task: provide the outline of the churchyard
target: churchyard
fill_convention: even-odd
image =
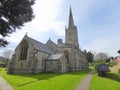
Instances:
[[[98,72],[97,71],[93,74],[90,85],[90,89],[88,90],[119,90],[120,88],[120,74],[119,73],[115,73],[112,71],[111,70],[112,67],[109,66],[109,71],[108,71],[106,76],[104,77],[102,77],[98,76]],[[96,66],[93,67],[96,68]],[[116,70],[118,70],[117,68]]]
[[[116,74],[112,73],[108,73],[107,76],[108,77],[99,77],[97,74],[97,73],[93,75],[92,78],[90,85],[90,89],[88,90],[119,90],[120,88],[120,77]]]
[[[7,74],[5,69],[1,68],[3,69],[0,68],[0,75],[5,78],[8,82],[9,84],[13,86],[15,90],[74,90],[74,89],[79,83],[90,71],[90,68],[89,70],[85,70],[76,72],[71,72],[63,74],[47,73],[45,73],[33,75],[24,74],[20,75],[11,75]]]
[[[13,86],[15,90],[74,90],[77,85],[84,79],[82,78],[85,78],[90,71],[92,69],[75,72],[71,72],[63,74],[58,74],[49,72],[47,73],[38,74],[32,75],[25,74],[17,75],[10,75],[6,73],[6,69],[4,68],[0,68],[0,74],[3,78],[7,80],[9,84]],[[118,75],[113,73],[108,72],[107,77],[99,77],[97,74],[97,72],[95,72],[92,77],[90,85],[90,89],[88,90],[119,90],[120,88],[120,79]]]
[[[109,69],[109,72],[108,72],[106,77],[102,77],[98,76],[97,70],[94,74],[93,74],[90,85],[90,89],[88,90],[119,90],[120,88],[120,74],[114,72]],[[94,68],[91,66],[90,64],[90,68]],[[109,68],[113,68],[111,67],[109,66]],[[96,68],[96,66],[93,67]],[[117,69],[116,70],[117,72]]]

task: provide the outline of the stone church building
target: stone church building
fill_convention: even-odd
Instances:
[[[84,53],[79,49],[78,36],[77,28],[74,24],[74,22],[72,14],[71,7],[70,10],[69,15],[68,28],[65,28],[65,43],[63,43],[62,39],[58,39],[58,43],[56,44],[50,39],[44,44],[27,36],[27,34],[25,35],[19,44],[16,48],[15,50],[15,54],[13,56],[8,69],[8,73],[27,73],[31,74],[34,73],[49,72],[66,73],[64,72],[76,71],[86,69],[88,69],[88,62]]]

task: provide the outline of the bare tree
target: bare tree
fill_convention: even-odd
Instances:
[[[4,58],[5,58],[4,62],[4,66],[7,67],[8,63],[10,60],[11,56],[13,53],[13,51],[11,50],[5,50],[5,51],[1,53]]]
[[[7,50],[3,52],[2,51],[2,56],[7,59],[11,59],[10,58],[13,52],[12,50]]]
[[[95,58],[96,61],[105,61],[109,58],[108,57],[107,53],[99,52],[101,53],[96,54],[94,58]]]

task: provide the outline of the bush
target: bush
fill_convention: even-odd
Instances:
[[[120,74],[120,67],[118,70],[118,74]]]
[[[118,81],[119,82],[120,82],[120,78],[118,74],[112,73],[108,73],[107,76],[107,78]]]
[[[109,62],[108,65],[110,67],[112,67],[117,64],[114,62]]]
[[[94,67],[97,71],[97,69],[98,65],[103,64],[107,64],[104,62],[102,62],[98,61],[100,62],[95,62]]]
[[[99,64],[100,63],[96,63],[95,62],[94,67],[97,71],[97,68]]]

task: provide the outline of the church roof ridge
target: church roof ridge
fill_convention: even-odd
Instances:
[[[45,44],[43,44],[43,43],[36,40],[32,38],[27,36],[27,38],[28,38],[35,48],[36,49],[49,54],[53,54],[54,52]]]
[[[57,46],[51,39],[50,37],[49,40],[45,43],[47,44],[49,42]]]

